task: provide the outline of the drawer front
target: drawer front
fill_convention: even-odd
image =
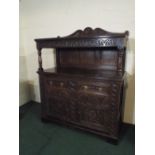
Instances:
[[[103,83],[99,82],[80,82],[79,88],[77,92],[78,94],[78,100],[82,99],[82,102],[80,103],[84,104],[91,103],[95,105],[97,103],[99,103],[100,107],[100,108],[106,106],[108,106],[108,102],[110,101],[111,88],[111,84],[110,83],[102,82]]]
[[[45,84],[46,86],[46,88],[49,92],[52,89],[61,90],[76,91],[78,93],[86,93],[91,95],[92,94],[100,95],[109,96],[109,95],[111,91],[111,85],[110,83],[102,82],[96,82],[92,81],[88,82],[79,81],[71,80],[52,79],[48,78],[50,79],[47,79]]]
[[[109,132],[110,113],[109,113],[111,106],[110,104],[111,100],[110,93],[111,95],[111,85],[110,83],[102,82],[95,82],[85,81],[87,82],[80,81],[66,80],[54,79],[48,78],[50,79],[46,79],[45,83],[46,91],[46,101],[48,105],[48,115],[56,118],[74,123],[89,128],[99,131],[103,131],[107,133]]]

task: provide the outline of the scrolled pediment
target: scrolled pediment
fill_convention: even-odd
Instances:
[[[90,27],[87,27],[83,30],[78,30],[71,34],[67,36],[64,37],[67,38],[71,38],[69,37],[73,38],[76,37],[74,38],[87,37],[100,37],[107,36],[105,37],[112,36],[110,37],[115,36],[123,36],[121,37],[128,35],[128,33],[130,32],[126,31],[123,33],[116,33],[110,32],[100,28],[96,28],[94,29]]]

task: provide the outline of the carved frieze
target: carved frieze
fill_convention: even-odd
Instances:
[[[125,39],[121,38],[106,38],[103,37],[99,38],[91,38],[87,39],[87,38],[80,39],[76,38],[78,39],[73,39],[67,38],[69,39],[62,39],[64,38],[57,40],[58,39],[46,40],[38,41],[37,44],[38,48],[53,48],[51,47],[55,48],[59,47],[60,48],[82,47],[116,47],[123,48],[125,44]]]
[[[114,33],[106,31],[100,28],[93,29],[89,27],[88,27],[83,30],[78,30],[72,34],[68,36],[64,37],[50,38],[39,39],[35,39],[35,40],[37,44],[37,48],[55,48],[60,47],[58,48],[84,47],[111,47],[115,46],[119,48],[122,48],[126,46],[127,37],[129,33],[130,32],[126,31],[123,33]]]

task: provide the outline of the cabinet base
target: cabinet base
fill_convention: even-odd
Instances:
[[[106,138],[106,142],[107,142],[114,145],[118,145],[118,141],[119,143],[118,139],[116,139]]]
[[[74,130],[79,129],[79,131],[84,132],[91,134],[94,134],[100,138],[104,138],[102,139],[109,143],[115,145],[117,145],[119,140],[115,138],[111,137],[110,136],[100,132],[98,132],[94,130],[80,126],[74,124],[68,123],[67,122],[54,119],[49,118],[41,117],[41,121],[44,123],[54,123],[58,125],[64,125],[69,128]]]
[[[50,120],[43,117],[41,117],[41,121],[44,123],[50,123],[51,121]]]

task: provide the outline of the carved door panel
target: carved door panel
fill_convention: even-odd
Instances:
[[[56,118],[74,123],[80,122],[77,114],[77,106],[76,102],[77,98],[75,94],[76,90],[75,89],[75,85],[73,82],[69,82],[64,80],[48,79],[47,78],[46,85],[46,96],[47,100],[46,103],[48,104],[47,109],[47,111],[48,115]]]
[[[68,120],[69,116],[67,106],[66,108],[66,104],[63,100],[56,97],[52,97],[52,96],[48,98],[47,101],[48,106],[47,113],[48,116],[51,116],[58,119]]]
[[[94,82],[90,82],[86,81],[88,82],[81,82],[80,85],[78,92],[78,105],[79,109],[78,110],[80,119],[80,123],[84,126],[95,130],[101,131],[108,132],[109,121],[110,117],[109,118],[110,103],[111,99],[110,98],[111,88],[111,83],[99,82],[92,81]]]
[[[79,110],[80,124],[81,124],[86,127],[101,131],[108,132],[109,118],[109,113],[110,105],[109,105],[107,100],[105,96],[88,95],[84,94],[80,94],[79,97],[78,108],[79,106],[78,112]]]

